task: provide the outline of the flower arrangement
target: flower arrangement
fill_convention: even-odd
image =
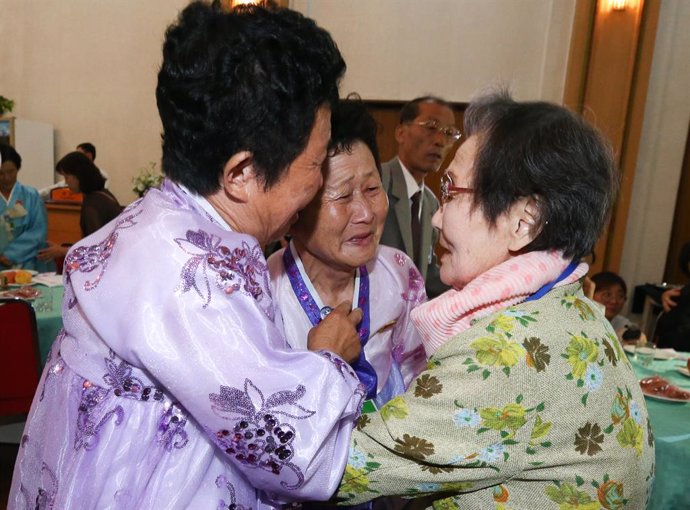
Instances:
[[[11,112],[15,104],[13,100],[6,98],[5,97],[0,95],[0,116],[4,114],[4,113],[8,113]]]
[[[155,162],[149,162],[149,164],[141,169],[138,175],[132,179],[133,188],[132,189],[139,197],[143,197],[146,192],[151,188],[158,188],[161,184],[163,180],[163,175],[158,172]]]

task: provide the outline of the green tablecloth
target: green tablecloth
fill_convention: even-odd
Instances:
[[[648,510],[671,510],[690,509],[690,473],[690,403],[672,403],[646,398],[646,402],[655,439],[656,451],[656,473],[653,491]],[[690,379],[677,372],[676,368],[684,364],[684,360],[655,360],[649,369],[641,367],[635,360],[631,359],[635,373],[640,379],[648,376],[659,375],[680,388],[690,391]]]
[[[35,286],[41,292],[41,296],[32,302],[36,314],[38,330],[40,359],[43,365],[55,339],[62,327],[62,300],[64,292],[64,286],[48,287],[41,285]]]

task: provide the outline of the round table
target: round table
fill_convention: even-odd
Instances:
[[[690,458],[690,403],[671,403],[647,397],[645,399],[655,440],[656,460],[656,472],[652,495],[648,506],[648,510],[665,510],[690,509],[690,493],[688,489]],[[659,375],[677,387],[690,391],[690,379],[679,373],[675,368],[684,366],[686,360],[655,360],[649,368],[642,367],[631,355],[631,362],[634,370],[639,379],[655,375]]]

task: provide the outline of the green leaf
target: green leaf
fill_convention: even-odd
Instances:
[[[584,484],[584,479],[578,475],[575,477],[576,483],[576,484],[578,487]]]
[[[569,373],[564,377],[568,380],[573,380],[574,378],[575,377],[571,374],[573,373]]]
[[[482,427],[477,430],[477,434],[480,434],[486,432],[491,429],[486,427]]]
[[[581,400],[582,404],[586,406],[589,393],[585,393],[581,398]]]
[[[550,441],[546,441],[539,444],[543,447],[547,447],[547,448],[552,446],[552,443]]]
[[[593,486],[598,489],[600,485],[597,481],[594,480],[591,482],[592,486]]]
[[[604,482],[608,482],[609,480],[609,476],[608,474],[604,474],[603,478]]]
[[[578,379],[576,384],[578,388],[580,388],[584,386],[584,380],[580,379]]]
[[[463,363],[465,365],[471,364],[473,363],[473,359],[468,357],[468,359],[467,357]]]
[[[536,406],[536,411],[539,412],[543,411],[545,407],[544,403],[542,402]]]
[[[614,429],[614,425],[613,423],[604,429],[603,430],[606,434],[610,434]]]
[[[488,369],[484,369],[484,371],[482,373],[482,379],[485,380],[490,376],[490,371]]]
[[[371,470],[373,470],[378,468],[382,465],[380,463],[371,461],[366,463],[366,467]]]
[[[505,376],[510,376],[510,371],[511,373],[510,367],[505,367],[501,370],[507,375]]]
[[[504,462],[508,462],[507,461],[509,457],[509,453],[507,452],[505,452],[503,453],[504,457]]]
[[[536,461],[527,463],[533,466],[539,466],[543,464],[545,462],[543,461]]]
[[[526,449],[526,453],[530,455],[532,455],[536,454],[536,449],[535,449],[531,447],[527,447]]]
[[[518,403],[518,404],[522,402],[524,397],[523,396],[522,394],[521,394],[516,397],[516,403]]]
[[[476,365],[470,365],[467,370],[468,374],[469,373],[479,370],[480,367]]]
[[[508,436],[509,434],[508,432],[503,430],[503,431],[500,432],[501,437],[504,438]]]
[[[519,441],[517,441],[513,439],[506,439],[502,441],[502,444],[507,445],[512,445],[519,444]]]

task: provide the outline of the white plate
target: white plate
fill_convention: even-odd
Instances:
[[[673,403],[684,404],[690,403],[690,400],[684,399],[679,399],[671,398],[659,395],[651,394],[647,393],[643,390],[642,392],[644,396],[652,399],[657,400]]]
[[[25,269],[17,268],[19,269],[12,269],[4,270],[0,271],[0,275],[9,272],[15,272],[20,270],[23,271],[30,273],[33,276],[39,273],[35,270]]]
[[[32,281],[30,282],[25,284],[9,283],[7,285],[8,288],[15,288],[20,287],[26,285],[32,285],[33,283],[33,277],[38,274],[38,272],[34,270],[22,269],[9,269],[11,270],[6,270],[0,271],[0,275],[7,273],[13,273],[20,270],[23,271],[30,273],[32,277]]]
[[[676,371],[687,377],[690,377],[690,372],[687,368],[683,367],[678,367],[677,366]]]

